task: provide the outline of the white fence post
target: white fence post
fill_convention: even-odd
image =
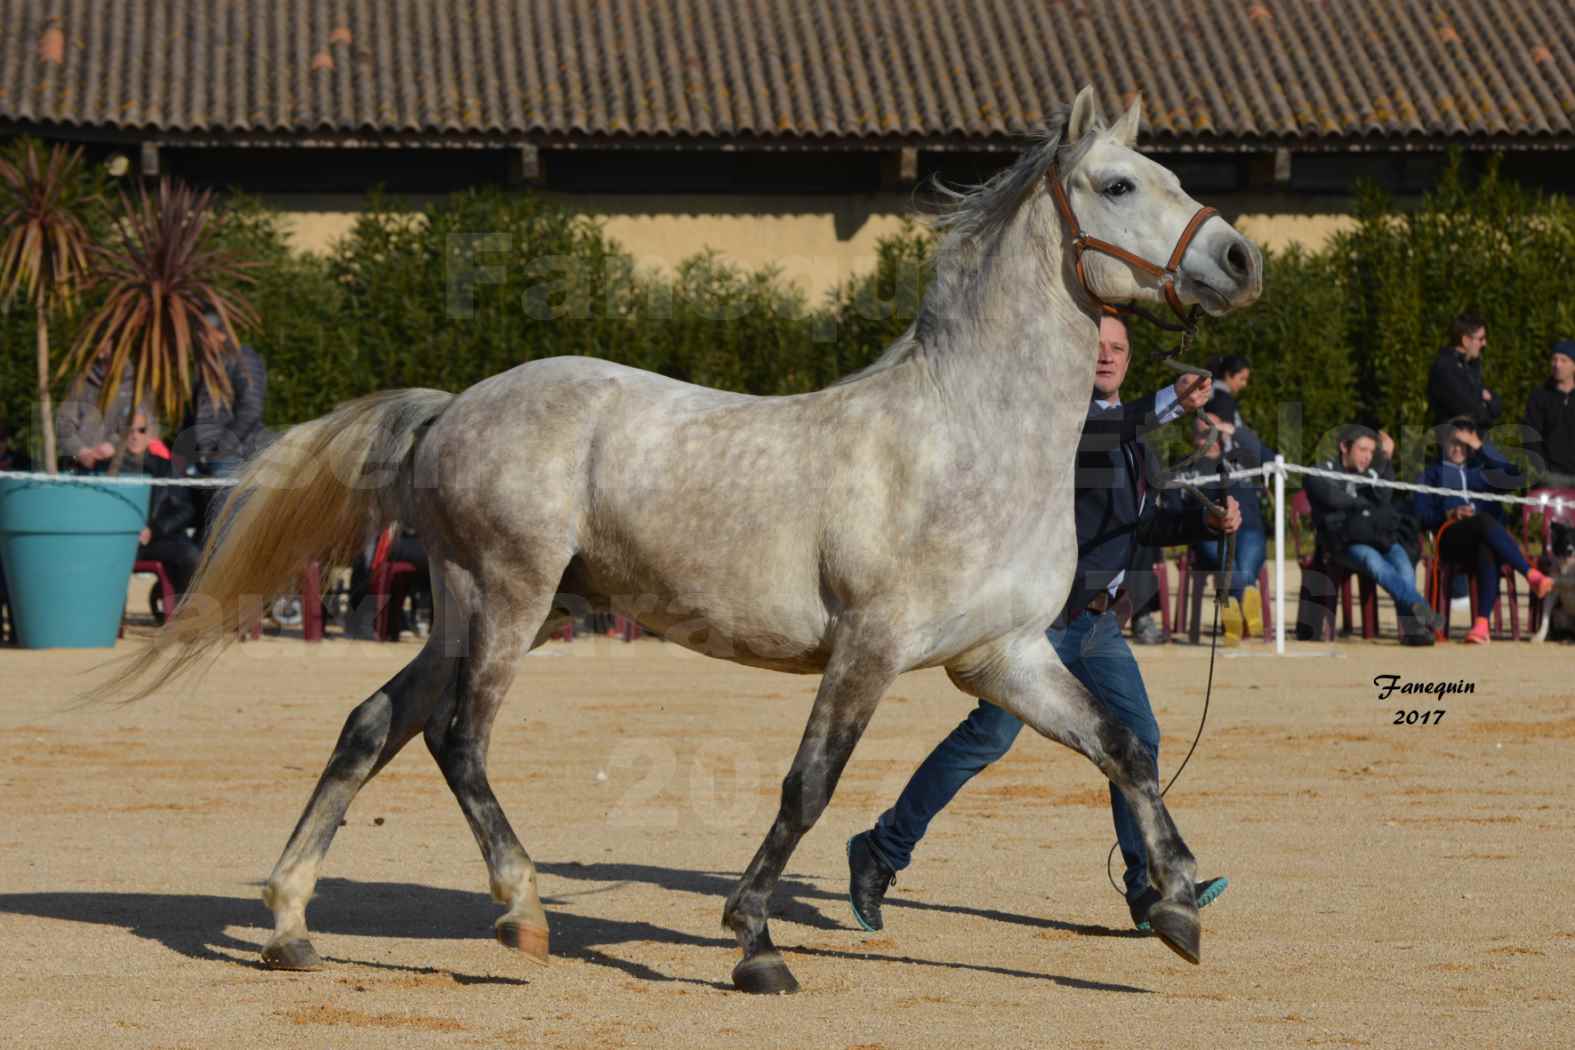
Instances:
[[[1283,655],[1285,651],[1285,559],[1284,554],[1285,532],[1285,456],[1277,454],[1274,461],[1275,479],[1274,485],[1275,507],[1275,603],[1276,655]]]

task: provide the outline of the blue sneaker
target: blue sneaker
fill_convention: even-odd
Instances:
[[[1145,932],[1150,932],[1151,928],[1147,918],[1148,911],[1161,897],[1151,886],[1134,901],[1128,903],[1136,929]],[[1224,893],[1229,884],[1226,877],[1221,876],[1209,879],[1195,884],[1195,893],[1199,909],[1205,908]]]

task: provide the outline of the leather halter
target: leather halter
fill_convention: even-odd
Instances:
[[[1173,331],[1193,329],[1196,322],[1196,309],[1189,311],[1174,288],[1179,266],[1201,226],[1218,212],[1214,207],[1202,206],[1191,218],[1178,239],[1166,265],[1162,267],[1114,244],[1091,237],[1083,232],[1059,177],[1058,165],[1052,165],[1045,178],[1060,215],[1071,233],[1074,256],[1074,269],[1085,292],[1105,315],[1135,314],[1162,328]],[[1167,302],[1180,321],[1180,325],[1171,325],[1130,304],[1116,305],[1105,302],[1090,287],[1085,276],[1082,257],[1085,251],[1094,251],[1113,257],[1142,272],[1158,279]]]

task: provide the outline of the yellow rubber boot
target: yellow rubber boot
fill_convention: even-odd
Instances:
[[[1264,636],[1264,626],[1262,612],[1262,603],[1259,590],[1254,586],[1245,588],[1241,603],[1241,607],[1245,622],[1247,635],[1262,640]]]
[[[1227,598],[1220,610],[1220,621],[1223,633],[1222,644],[1226,646],[1236,646],[1240,644],[1243,636],[1244,618],[1240,605],[1235,599]]]

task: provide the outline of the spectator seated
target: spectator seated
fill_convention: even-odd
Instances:
[[[1489,613],[1496,613],[1501,578],[1507,575],[1513,636],[1518,639],[1519,629],[1515,574],[1524,575],[1533,594],[1542,599],[1552,590],[1553,580],[1531,565],[1503,523],[1504,506],[1496,501],[1472,498],[1467,493],[1500,491],[1518,483],[1521,474],[1495,448],[1481,439],[1473,420],[1463,416],[1452,422],[1443,437],[1443,459],[1428,466],[1420,480],[1424,485],[1461,490],[1460,497],[1418,492],[1413,501],[1417,518],[1434,536],[1439,583],[1434,589],[1435,608],[1448,608],[1448,578],[1458,571],[1471,575],[1472,623],[1464,641],[1470,644],[1487,644],[1490,639]]]

